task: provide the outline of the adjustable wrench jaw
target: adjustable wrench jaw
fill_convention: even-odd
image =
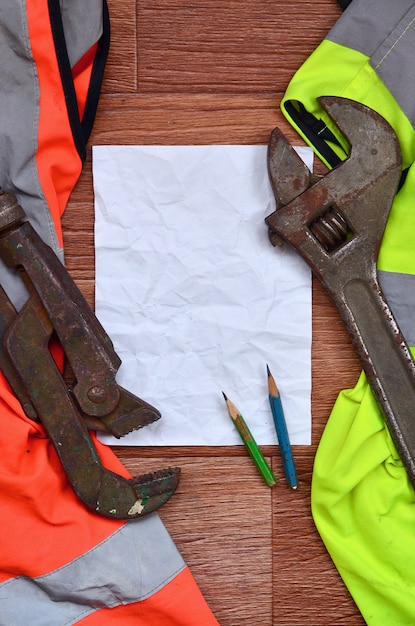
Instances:
[[[362,250],[364,264],[372,265],[377,256],[390,208],[401,174],[401,161],[399,145],[395,134],[387,122],[373,111],[362,105],[345,99],[333,97],[322,97],[319,102],[336,123],[352,147],[349,158],[312,185],[312,174],[277,128],[271,135],[268,153],[269,175],[277,203],[277,210],[265,219],[270,231],[288,242],[306,258],[320,278],[327,279],[327,272],[341,272],[342,261],[346,259],[346,272],[349,276],[349,256],[352,251],[356,264],[358,260],[358,249]]]
[[[353,101],[336,97],[323,97],[320,102],[350,144],[350,155],[346,160],[316,182],[284,137],[277,129],[271,135],[268,156],[269,173],[277,204],[277,210],[265,219],[270,231],[271,243],[277,237],[290,243],[308,263],[332,297],[347,328],[410,479],[415,487],[415,432],[413,416],[415,404],[415,365],[408,347],[381,290],[378,280],[376,264],[379,250],[389,213],[401,176],[401,157],[398,139],[389,124],[373,110]]]

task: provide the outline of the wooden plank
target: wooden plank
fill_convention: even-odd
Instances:
[[[195,4],[182,0],[108,0],[112,26],[112,43],[98,111],[83,172],[73,193],[63,219],[66,264],[91,306],[94,299],[93,185],[90,147],[101,144],[156,144],[267,143],[271,129],[278,125],[292,142],[301,142],[279,110],[279,102],[293,74],[319,43],[341,13],[336,0],[257,0],[200,0]],[[330,624],[357,626],[364,623],[331,561],[314,526],[310,510],[311,477],[316,448],[339,390],[354,385],[361,369],[336,310],[321,285],[313,281],[312,414],[312,446],[294,446],[300,481],[297,492],[286,489],[277,447],[267,446],[262,449],[271,460],[280,484],[272,491],[264,486],[243,447],[195,448],[114,448],[116,454],[134,475],[174,463],[183,467],[179,490],[159,513],[222,626]]]
[[[249,457],[245,455],[241,457],[216,456],[212,458],[179,456],[173,460],[182,469],[179,487],[173,498],[159,511],[161,517],[198,583],[201,590],[222,626],[251,626],[255,624],[267,625],[272,623],[272,543],[271,490],[263,485]],[[134,475],[147,472],[149,468],[165,467],[173,464],[170,458],[157,457],[141,460],[128,456],[123,462]]]
[[[111,36],[110,50],[107,65],[106,78],[103,90],[119,94],[135,92],[137,88],[137,79],[136,74],[138,50],[137,43],[137,21],[136,4],[135,0],[120,0],[116,2],[113,1],[108,2],[110,18]]]
[[[274,92],[276,83],[287,84],[293,73],[319,43],[326,33],[327,20],[339,14],[339,10],[334,2],[314,2],[298,3],[286,1],[261,0],[253,2],[199,0],[196,4],[178,0],[166,3],[162,0],[154,0],[138,5],[138,38],[140,54],[138,60],[138,83],[140,92],[210,92],[255,93]],[[323,11],[326,20],[320,19]]]
[[[312,470],[312,459],[303,457],[297,453],[297,467],[300,479],[300,488],[294,491],[281,482],[273,497],[273,562],[274,574],[273,603],[274,611],[272,624],[288,626],[300,624],[325,624],[357,626],[364,623],[363,619],[357,614],[355,604],[334,567],[332,562],[322,542],[318,539],[310,510],[310,497]]]

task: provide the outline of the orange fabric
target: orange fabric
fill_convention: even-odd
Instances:
[[[20,404],[10,390],[2,375],[0,379],[0,413],[2,425],[2,435],[0,439],[0,482],[2,518],[9,520],[7,533],[0,533],[0,582],[17,575],[39,576],[65,564],[88,550],[114,532],[123,522],[107,519],[88,511],[76,496],[68,483],[54,448],[41,425],[27,418],[22,411]],[[110,469],[129,478],[128,473],[109,448],[94,441],[104,464]]]
[[[114,532],[123,522],[107,519],[89,512],[79,500],[68,483],[57,455],[42,426],[26,417],[3,375],[0,372],[0,413],[3,433],[0,439],[0,490],[2,494],[2,517],[10,521],[7,534],[0,534],[0,581],[18,575],[39,576],[68,562],[82,554]],[[36,159],[41,186],[46,198],[61,244],[62,238],[60,218],[64,211],[70,194],[81,172],[82,163],[74,143],[51,30],[48,4],[47,0],[26,1],[26,8],[32,53],[37,69],[40,90],[38,140]],[[129,477],[128,473],[109,448],[100,444],[92,433],[93,440],[104,465],[116,473]],[[83,72],[83,81],[79,81],[78,92],[81,104],[85,102],[88,76],[87,63],[93,63],[96,46],[75,71],[75,75]],[[56,363],[61,364],[63,356],[59,346],[54,346],[53,352]]]
[[[118,529],[124,522],[107,519],[88,511],[75,495],[68,483],[56,453],[42,426],[26,417],[4,378],[0,374],[0,413],[2,420],[2,435],[0,439],[0,488],[2,495],[2,519],[8,520],[7,531],[0,533],[0,583],[16,576],[35,577],[51,572],[85,553]],[[145,600],[109,609],[101,609],[76,622],[88,626],[134,625],[139,626],[196,626],[217,626],[218,624],[199,589],[189,569],[185,567],[175,578],[158,591]],[[110,449],[92,438],[104,466],[128,478],[129,474]],[[91,609],[86,606],[85,613]]]
[[[140,602],[108,609],[102,609],[77,622],[83,626],[141,626],[219,626],[195,582],[190,571],[187,567],[160,590],[149,598]]]
[[[18,575],[38,576],[62,565],[88,550],[117,529],[121,523],[91,515],[79,501],[68,484],[56,453],[42,426],[27,418],[4,378],[0,374],[0,410],[2,433],[0,440],[0,488],[2,495],[2,518],[8,520],[7,534],[0,534],[0,581]],[[41,187],[46,197],[60,241],[62,241],[60,219],[71,191],[81,172],[81,161],[74,144],[51,31],[47,0],[26,3],[32,51],[36,63],[40,89],[38,142],[36,158]],[[111,469],[120,473],[125,472],[109,449],[101,452]],[[58,348],[53,350],[57,363],[62,362],[62,352]]]
[[[71,127],[69,122],[64,93],[60,77],[51,30],[47,1],[42,0],[35,2],[27,2],[26,6],[31,44],[33,57],[37,68],[40,91],[38,137],[38,144],[36,160],[41,187],[48,203],[60,244],[62,246],[62,233],[60,219],[63,213],[74,185],[81,172],[82,163],[73,140]]]

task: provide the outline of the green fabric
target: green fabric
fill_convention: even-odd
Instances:
[[[404,184],[395,198],[388,220],[379,254],[377,266],[381,270],[386,270],[390,272],[399,272],[409,274],[415,274],[415,167],[413,165],[409,170]],[[413,316],[415,326],[415,310]]]
[[[389,435],[366,379],[363,374],[354,390],[342,391],[335,405],[318,448],[313,474],[312,495],[312,512],[318,530],[337,568],[358,606],[367,624],[383,626],[413,625],[415,621],[415,572],[413,566],[415,555],[415,494]]]
[[[328,421],[318,448],[313,469],[312,494],[312,513],[317,528],[337,568],[367,623],[374,626],[397,626],[415,624],[415,571],[411,564],[415,561],[415,492],[396,450],[366,378],[362,372],[356,388],[341,392]],[[414,238],[415,234],[415,214],[413,202],[415,191],[415,164],[410,169],[404,184],[394,200],[380,252],[378,266],[387,271],[415,274]]]
[[[400,460],[366,378],[362,372],[356,387],[340,394],[330,416],[316,454],[312,484],[312,513],[317,528],[335,564],[367,623],[374,626],[401,626],[415,623],[415,491]],[[394,200],[378,259],[378,268],[387,273],[415,275],[415,165],[415,130],[391,94],[377,75],[364,54],[326,39],[297,72],[289,85],[281,105],[284,115],[311,146],[311,141],[291,117],[286,107],[287,102],[303,104],[306,110],[325,122],[341,143],[341,148],[331,141],[330,146],[342,160],[347,156],[348,144],[319,105],[317,98],[323,95],[343,96],[363,103],[380,113],[392,125],[400,140],[404,169],[409,169],[404,183]]]
[[[361,102],[381,114],[391,125],[400,139],[403,164],[403,170],[414,162],[415,154],[415,132],[410,122],[398,105],[392,95],[379,78],[369,63],[369,58],[364,54],[328,40],[324,40],[297,72],[290,83],[282,100],[281,107],[282,112],[308,143],[308,138],[289,115],[285,106],[287,102],[301,102],[310,113],[323,120],[330,129],[342,143],[343,150],[334,144],[329,144],[341,158],[346,158],[348,146],[336,127],[317,101],[318,96],[326,95],[346,97]]]

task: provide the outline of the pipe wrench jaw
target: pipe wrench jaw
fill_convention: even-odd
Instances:
[[[53,252],[40,238],[29,223],[23,220],[24,213],[13,194],[0,194],[0,258],[10,267],[18,268],[30,295],[19,313],[15,309],[4,290],[0,285],[0,367],[28,416],[41,422],[53,444],[73,490],[88,508],[103,516],[119,519],[129,519],[155,511],[170,498],[178,485],[180,468],[169,468],[129,479],[112,472],[103,466],[88,431],[90,427],[119,437],[161,418],[160,411],[116,384],[116,375],[121,362],[109,338],[68,273]],[[60,345],[70,366],[71,380],[69,387],[52,354],[51,343]]]
[[[401,156],[399,142],[391,126],[376,112],[358,102],[336,97],[324,97],[319,101],[350,144],[350,153],[348,158],[316,182],[312,180],[307,168],[299,159],[282,134],[275,130],[271,137],[268,156],[270,178],[277,203],[277,210],[265,220],[271,232],[291,244],[307,262],[327,290],[336,305],[348,331],[411,482],[415,487],[415,424],[413,418],[415,403],[415,365],[409,349],[379,285],[376,263],[379,249],[390,210],[401,176]]]

